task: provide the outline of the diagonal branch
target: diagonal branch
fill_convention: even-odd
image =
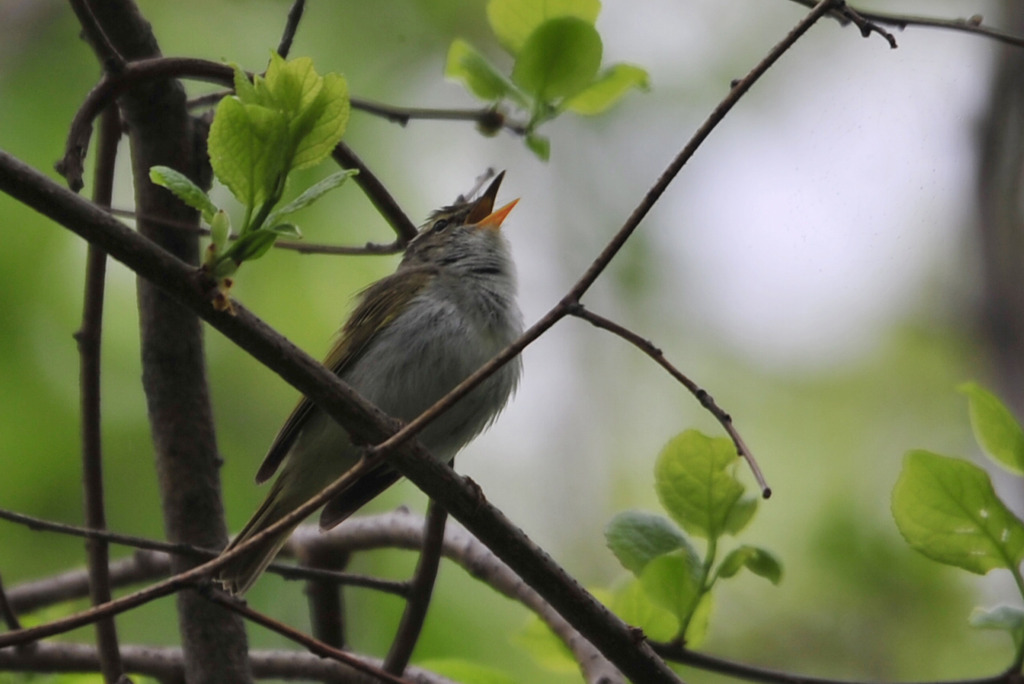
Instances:
[[[628,329],[604,317],[592,312],[581,305],[577,305],[569,312],[574,316],[586,321],[599,328],[612,333],[627,341],[645,353],[695,396],[702,406],[713,415],[733,441],[738,454],[746,460],[761,490],[763,498],[770,498],[771,491],[756,460],[735,427],[731,415],[720,408],[711,395],[679,370],[666,359],[661,349],[648,340]]]
[[[286,25],[277,49],[277,53],[283,58],[287,57],[290,51],[291,47],[305,8],[305,0],[294,0],[293,4],[289,11],[287,16]]]
[[[244,601],[230,596],[219,590],[209,588],[202,592],[205,598],[236,613],[249,620],[304,646],[312,653],[321,657],[330,658],[360,672],[368,674],[380,681],[392,682],[392,684],[410,684],[407,680],[390,673],[340,649],[327,644],[247,606]]]

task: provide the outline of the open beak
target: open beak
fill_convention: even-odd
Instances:
[[[518,198],[486,216],[476,224],[479,229],[488,229],[496,231],[500,229],[503,221],[519,201]]]
[[[486,191],[476,200],[466,219],[466,224],[473,224],[480,223],[492,213],[495,200],[505,172],[501,171],[495,178],[488,187]]]

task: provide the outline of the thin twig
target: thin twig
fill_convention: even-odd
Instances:
[[[752,666],[689,650],[677,644],[650,642],[656,651],[667,659],[707,671],[721,674],[734,678],[770,684],[875,684],[871,682],[861,682],[854,680],[840,680],[807,676]],[[973,679],[920,682],[916,684],[1013,684],[1019,681],[1019,673],[1012,669],[997,675]],[[903,684],[915,684],[910,681]]]
[[[304,646],[313,654],[338,661],[356,670],[370,675],[382,681],[392,682],[394,684],[411,684],[408,680],[396,676],[370,664],[346,652],[331,646],[247,606],[244,602],[217,589],[209,587],[201,593],[205,598],[234,612],[249,620]]]
[[[373,255],[388,255],[401,252],[404,248],[399,242],[385,243],[378,243],[368,242],[361,246],[339,245],[282,240],[278,239],[272,247],[305,254],[344,255],[354,256]],[[144,220],[155,224],[205,236],[210,234],[209,229],[179,221],[146,215],[131,210],[116,208],[109,208],[109,214],[116,216],[136,220]],[[237,235],[232,234],[230,239],[236,239]]]
[[[352,108],[380,117],[404,127],[413,119],[423,120],[468,121],[477,123],[481,130],[496,132],[503,129],[520,136],[525,135],[528,131],[526,124],[509,119],[500,109],[494,107],[463,109],[423,108],[405,107],[381,103],[353,97],[351,101]]]
[[[0,617],[4,622],[9,630],[16,630],[21,629],[21,625],[16,613],[13,609],[7,595],[3,582],[2,576],[0,576]]]
[[[860,29],[862,37],[867,38],[873,33],[876,33],[888,42],[891,49],[896,49],[898,46],[894,36],[877,24],[864,16],[858,11],[843,2],[841,6],[834,11],[841,15]]]
[[[102,249],[90,244],[87,255],[82,324],[75,336],[80,353],[81,421],[84,502],[86,526],[100,530],[106,528],[103,479],[100,400],[101,362],[100,358],[107,255]],[[93,201],[98,205],[109,207],[113,191],[114,169],[121,132],[120,117],[116,107],[111,105],[102,114],[94,181]],[[90,583],[90,595],[94,606],[111,600],[108,547],[105,540],[93,537],[87,539],[86,544]],[[96,622],[97,640],[104,680],[109,683],[118,682],[124,675],[118,644],[116,625],[111,617]]]
[[[407,666],[420,635],[428,610],[442,555],[448,512],[435,501],[431,501],[428,507],[423,538],[422,551],[411,583],[411,587],[405,608],[394,640],[384,661],[384,670],[401,676]]]
[[[156,57],[129,62],[117,74],[107,73],[89,93],[77,111],[70,126],[64,156],[56,165],[56,169],[67,181],[69,187],[74,191],[81,190],[84,160],[92,130],[92,123],[102,110],[123,94],[138,84],[160,79],[185,77],[227,85],[233,84],[233,68],[229,65],[196,58],[178,58]]]
[[[286,24],[283,34],[277,49],[277,54],[284,58],[288,57],[298,26],[303,14],[305,6],[305,0],[295,0],[292,5],[288,13]]]
[[[126,546],[145,551],[153,551],[167,554],[209,559],[216,558],[221,552],[217,550],[200,548],[187,544],[158,541],[104,530],[96,530],[42,519],[0,508],[0,518],[34,529],[90,539],[101,539],[106,542]],[[288,580],[323,580],[351,586],[370,589],[403,597],[408,594],[408,584],[354,573],[332,571],[280,563],[272,563],[266,570]],[[162,564],[151,574],[128,582],[168,575],[170,568],[169,564]],[[78,598],[88,592],[63,597],[63,601]],[[126,582],[120,579],[115,585],[123,587]]]
[[[392,227],[399,237],[399,242],[404,244],[412,240],[419,231],[398,204],[387,189],[356,154],[343,142],[339,142],[332,152],[332,157],[342,168],[358,170],[354,180],[364,191],[377,210]]]
[[[305,255],[313,254],[330,255],[349,255],[353,256],[372,255],[389,255],[401,252],[404,248],[403,244],[395,242],[385,244],[368,242],[361,246],[332,245],[313,243],[307,243],[279,240],[274,243],[275,248],[296,252]]]
[[[901,30],[911,27],[932,28],[951,30],[976,35],[1019,47],[1024,47],[1024,37],[983,25],[983,18],[979,15],[974,15],[968,18],[949,19],[854,9],[856,13],[865,20],[896,27]],[[836,10],[833,17],[842,24],[852,23],[852,19]],[[790,0],[805,7],[811,7],[815,4],[814,0]]]
[[[579,304],[571,309],[570,314],[622,338],[644,352],[691,392],[701,405],[715,417],[732,439],[738,454],[746,460],[762,493],[762,497],[768,499],[772,493],[756,460],[735,427],[731,415],[719,407],[711,395],[679,370],[666,359],[661,349],[648,340],[625,327],[593,312]]]

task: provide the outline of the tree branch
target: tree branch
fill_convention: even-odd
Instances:
[[[411,583],[406,605],[394,640],[384,662],[384,670],[396,674],[403,673],[408,664],[423,627],[437,575],[443,548],[447,518],[447,511],[432,500],[429,505],[423,533],[420,557]]]
[[[75,335],[80,355],[81,418],[84,503],[86,526],[95,529],[106,529],[103,479],[100,398],[101,363],[100,359],[106,264],[106,253],[91,244],[88,250],[82,326]],[[98,205],[109,207],[111,201],[118,144],[121,136],[120,116],[112,105],[102,115],[95,174],[93,199]],[[108,547],[104,539],[90,537],[86,542],[89,573],[90,596],[94,606],[111,600]],[[96,628],[102,671],[106,683],[113,684],[121,680],[124,674],[118,649],[116,626],[112,618],[97,621]]]
[[[96,649],[90,645],[73,643],[41,642],[32,653],[10,649],[0,650],[0,668],[9,671],[34,672],[99,672],[99,657]],[[255,650],[250,652],[253,674],[260,679],[321,680],[351,676],[352,669],[335,661],[296,651],[277,650],[271,651]],[[126,645],[121,648],[125,665],[129,671],[167,681],[184,681],[184,653],[178,648]],[[420,684],[453,684],[450,680],[420,668],[411,667],[404,681]],[[365,658],[364,662],[379,666],[381,661]]]
[[[936,28],[957,31],[992,39],[1002,43],[1024,48],[1024,37],[983,25],[983,19],[979,14],[967,18],[949,19],[862,10],[853,8],[847,5],[846,9],[855,13],[863,20],[896,27],[903,30],[909,27]],[[834,18],[842,24],[855,23],[853,18],[836,9],[833,13]],[[807,8],[814,6],[814,0],[790,0]]]
[[[606,330],[629,342],[649,356],[681,384],[689,390],[705,409],[712,414],[731,438],[739,455],[746,460],[765,499],[770,498],[771,491],[757,462],[734,425],[731,415],[720,408],[711,395],[679,370],[665,358],[662,350],[648,340],[628,329],[604,317],[592,312],[581,305],[571,308],[570,314],[586,321],[598,328]]]
[[[238,614],[249,620],[304,646],[313,654],[325,658],[330,658],[355,670],[370,675],[376,680],[391,682],[395,684],[409,684],[408,680],[394,675],[377,666],[369,664],[361,659],[292,628],[249,607],[240,599],[230,596],[224,592],[211,586],[207,587],[201,594],[209,600]]]
[[[277,53],[283,58],[287,57],[303,14],[305,6],[305,0],[294,0],[288,14],[285,28],[277,49]]]

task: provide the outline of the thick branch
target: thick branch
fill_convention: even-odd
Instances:
[[[216,549],[228,541],[221,500],[218,456],[206,374],[202,328],[196,315],[144,278],[138,281],[143,382],[155,452],[165,530],[169,540]],[[198,216],[169,193],[149,182],[149,168],[164,164],[182,172],[201,185],[209,185],[210,174],[204,147],[196,142],[205,138],[188,115],[184,90],[179,81],[166,78],[134,84],[117,99],[129,131],[136,206],[141,213],[197,224]],[[238,617],[186,591],[177,596],[179,626],[187,659],[187,679],[194,684],[246,684],[250,682],[244,626]],[[107,0],[89,3],[96,24],[119,54],[129,61],[162,56],[151,27],[131,0]],[[138,231],[186,263],[198,263],[198,237],[143,220],[138,221]],[[179,572],[193,563],[192,559],[176,556],[171,565]]]
[[[99,657],[96,648],[85,644],[43,642],[30,652],[21,652],[11,649],[0,650],[0,669],[8,671],[35,672],[99,672]],[[250,651],[253,675],[262,679],[301,680],[322,680],[351,676],[352,669],[339,663],[312,654],[295,651]],[[167,681],[182,681],[184,674],[184,655],[179,648],[127,645],[122,650],[125,666],[129,671]],[[450,680],[412,666],[406,673],[405,680],[417,684],[451,684]],[[380,667],[380,661],[364,657],[363,662]]]

